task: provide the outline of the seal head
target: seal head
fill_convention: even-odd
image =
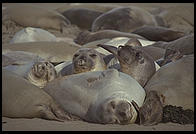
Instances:
[[[39,87],[42,88],[46,85],[46,83],[51,81],[57,77],[57,74],[55,69],[53,65],[54,64],[52,64],[49,62],[36,62],[32,67],[30,71],[27,76],[27,78],[30,82]]]
[[[104,61],[100,54],[96,50],[88,48],[83,48],[85,49],[81,49],[77,51],[74,55],[72,60],[73,64],[73,73],[75,74],[84,72],[93,71],[102,71],[106,69],[106,66]]]
[[[118,48],[111,46],[107,45],[103,45],[99,44],[98,46],[99,46],[109,51],[110,52],[119,60],[120,64],[121,71],[127,74],[128,74],[138,81],[141,86],[144,87],[146,83],[151,77],[155,72],[155,64],[151,56],[150,56],[139,47],[135,47],[126,45],[127,46],[121,46],[121,44]]]

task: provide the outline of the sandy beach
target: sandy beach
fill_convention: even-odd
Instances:
[[[51,121],[43,119],[36,118],[30,119],[23,119],[25,118],[16,119],[4,117],[2,117],[2,130],[5,131],[194,131],[194,124],[182,125],[174,123],[159,123],[158,125],[152,126],[145,126],[134,124],[125,125],[109,124],[106,125],[90,123],[82,121],[64,121],[66,122]],[[154,9],[156,9],[156,7],[160,7],[164,9],[168,9],[175,8],[177,9],[181,7],[190,11],[190,12],[194,10],[194,4],[190,3],[181,3],[183,4],[175,3],[166,3],[162,4],[158,3],[128,3],[128,5],[131,5],[141,7],[156,14],[156,12],[160,12],[159,11]],[[71,4],[71,3],[29,3],[27,4],[34,5],[40,7],[46,8],[51,10],[55,10],[59,8],[69,9]],[[54,31],[50,31],[58,37],[63,37],[61,36],[72,38],[74,39],[81,30],[81,29],[75,26],[72,26],[68,28],[67,33],[64,33],[64,35],[60,35],[59,32]],[[19,27],[12,32],[8,32],[2,31],[2,45],[9,43],[10,39],[13,37],[15,32],[21,29],[23,27]],[[122,6],[127,6],[127,3],[102,3],[103,5]],[[192,17],[188,15],[186,19],[191,21],[194,20],[194,13]],[[13,3],[3,3],[2,6],[5,7],[10,5]],[[72,6],[74,5],[77,6],[77,3],[72,3]],[[193,27],[194,29],[194,25],[193,23]]]

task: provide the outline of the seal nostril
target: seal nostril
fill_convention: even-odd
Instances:
[[[119,112],[119,115],[122,117],[126,117],[126,113],[124,112]]]

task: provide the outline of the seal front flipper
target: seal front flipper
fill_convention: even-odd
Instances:
[[[42,118],[50,120],[54,120],[58,121],[63,122],[66,120],[70,120],[71,118],[67,115],[66,114],[63,109],[59,107],[56,103],[52,103],[50,106],[44,105],[40,104],[42,105],[38,105],[40,109],[40,113],[41,117]]]
[[[138,119],[137,119],[140,125],[149,126],[155,125],[159,123],[160,121],[161,123],[163,113],[163,109],[160,99],[155,91],[152,91],[147,93],[146,98],[143,105],[139,108],[137,104],[132,101],[133,106],[134,106],[138,113]]]

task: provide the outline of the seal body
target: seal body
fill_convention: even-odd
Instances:
[[[26,28],[25,28],[16,33],[12,39],[11,38],[10,44],[15,43],[27,42],[46,41],[52,41],[52,42],[56,41],[56,39],[55,35],[54,35],[47,31],[39,28],[28,27]]]
[[[62,15],[59,13],[55,11],[48,10],[41,8],[33,6],[22,4],[20,5],[11,5],[6,8],[3,15],[4,16],[4,20],[8,20],[8,19],[13,21],[20,25],[24,26],[24,27],[28,26],[32,27],[36,27],[46,29],[53,29],[61,31],[63,31],[63,28],[70,24],[70,21]]]
[[[47,82],[51,81],[57,77],[57,74],[55,69],[53,65],[49,62],[40,61],[38,62],[31,62],[24,64],[16,65],[18,64],[13,65],[9,65],[3,68],[7,70],[8,70],[17,74],[23,78],[27,79],[30,82],[35,85],[41,88],[43,88],[46,84]]]
[[[118,48],[107,45],[98,45],[101,47],[105,49],[114,54],[115,57],[119,60],[120,64],[120,70],[125,73],[128,74],[138,81],[143,88],[147,82],[152,76],[155,72],[155,64],[152,58],[147,53],[136,47],[128,46],[119,46]]]
[[[178,51],[182,54],[185,55],[193,54],[194,52],[194,34],[191,34],[184,36],[180,38],[179,38],[176,40],[169,42],[157,42],[153,44],[152,45],[152,46],[166,49],[170,49]]]
[[[106,29],[110,29],[119,31],[124,32],[130,32],[137,28],[142,26],[145,25],[153,25],[153,26],[157,25],[157,24],[154,18],[151,14],[144,10],[140,8],[131,6],[132,7],[123,7],[115,8],[103,14],[96,18],[92,25],[92,30],[93,32]]]
[[[145,91],[133,78],[126,74],[119,72],[114,69],[108,69],[110,70],[89,72],[72,75],[68,77],[57,78],[46,85],[43,90],[50,94],[64,109],[67,112],[77,116],[89,122],[109,124],[107,123],[119,123],[121,124],[134,123],[137,117],[137,113],[131,103],[132,100],[135,100],[137,104],[141,106],[145,97]]]
[[[170,63],[161,67],[153,76],[149,81],[145,87],[144,87],[146,91],[146,98],[143,105],[139,110],[140,123],[146,125],[154,125],[160,122],[161,122],[163,114],[163,108],[167,105],[177,106],[181,106],[184,109],[189,109],[194,111],[194,93],[193,95],[194,89],[194,56],[192,55],[187,56],[183,57],[175,62]]]
[[[90,30],[91,28],[91,26],[94,20],[104,12],[102,12],[98,11],[85,8],[72,8],[67,10],[62,13],[63,15],[64,16],[70,20],[71,24],[74,24],[83,29]]]
[[[30,52],[35,54],[39,56],[44,59],[50,60],[52,62],[59,62],[72,60],[73,55],[80,47],[80,46],[72,44],[73,43],[63,42],[53,42],[45,41],[43,42],[29,42],[23,43],[7,44],[2,46],[2,52],[11,51],[21,51]]]
[[[149,40],[154,41],[165,41],[167,42],[172,41],[184,36],[186,34],[180,31],[173,30],[168,28],[157,26],[144,26],[142,27],[141,27],[132,32],[133,33],[137,34],[144,37]]]
[[[95,32],[84,31],[78,34],[77,38],[73,40],[78,44],[83,45],[85,45],[87,43],[98,40],[105,39],[111,39],[117,37],[127,37],[131,38],[144,39],[146,39],[141,36],[136,34],[131,33],[127,33],[114,30],[103,30]]]
[[[69,117],[55,101],[45,92],[39,88],[33,85],[28,81],[20,77],[16,74],[3,69],[2,72],[2,116],[14,118],[42,118],[50,120],[55,120],[60,121],[67,120],[70,118]]]

